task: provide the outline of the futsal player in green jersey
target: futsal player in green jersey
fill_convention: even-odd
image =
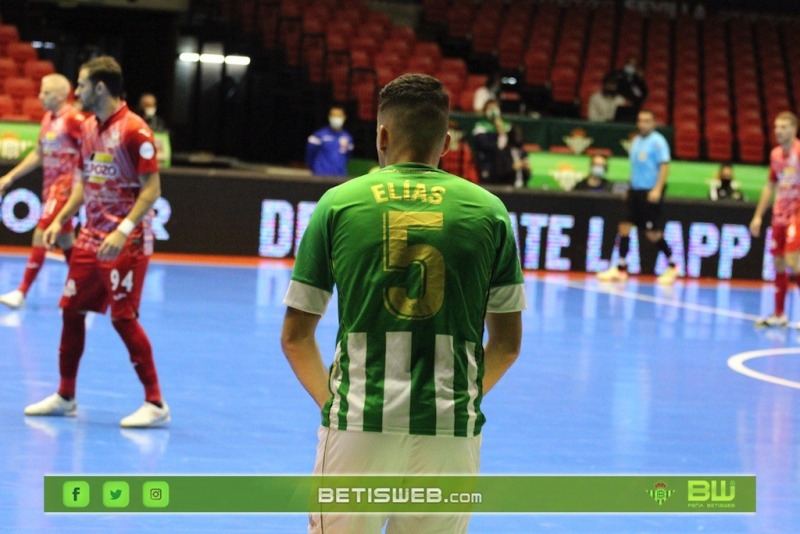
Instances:
[[[298,379],[323,411],[314,474],[478,474],[483,413],[481,399],[498,381],[519,355],[521,339],[521,312],[525,307],[525,296],[516,243],[506,208],[496,196],[468,181],[435,168],[449,145],[448,122],[449,98],[440,81],[424,74],[406,74],[389,83],[380,93],[376,144],[381,170],[335,186],[322,196],[301,241],[285,302],[288,306],[282,332],[282,348]],[[470,515],[379,515],[311,514],[309,532],[380,532],[388,520],[388,532],[466,532]],[[338,293],[339,326],[333,364],[326,370],[315,337],[316,328],[336,286]]]

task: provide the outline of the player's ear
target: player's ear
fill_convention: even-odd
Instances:
[[[384,124],[379,124],[378,128],[377,141],[378,150],[382,152],[386,152],[390,141],[390,133]]]
[[[443,148],[441,152],[440,157],[444,156],[450,149],[451,147],[452,137],[449,130],[448,130],[445,137]]]

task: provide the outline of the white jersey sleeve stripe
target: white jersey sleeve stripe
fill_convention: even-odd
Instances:
[[[347,396],[348,407],[346,417],[348,430],[363,430],[366,393],[367,333],[350,333],[347,337],[347,350],[349,358],[348,372],[349,380],[349,388]]]
[[[384,387],[383,418],[383,428],[408,429],[410,424],[411,370],[412,332],[386,332],[386,339]]]
[[[455,360],[452,336],[444,335],[436,335],[435,348],[435,365],[434,369],[436,400],[436,424],[437,432],[442,431],[452,433],[455,428],[455,411],[454,382]]]
[[[526,308],[524,285],[520,284],[514,284],[512,285],[502,286],[491,288],[489,292],[489,297],[487,305],[487,312],[496,313],[506,313],[525,310]]]
[[[288,306],[305,312],[323,316],[328,305],[333,293],[303,283],[292,280],[289,284],[283,303]]]
[[[475,348],[476,344],[471,342],[466,342],[465,344],[467,359],[467,378],[468,385],[467,422],[466,435],[471,436],[475,435],[475,427],[477,420],[477,415],[475,407],[475,402],[479,393],[477,384],[478,382],[478,367],[475,355]]]

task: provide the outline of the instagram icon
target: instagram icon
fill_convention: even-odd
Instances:
[[[169,504],[169,486],[167,482],[161,481],[148,481],[143,484],[143,505],[148,508],[166,508]]]

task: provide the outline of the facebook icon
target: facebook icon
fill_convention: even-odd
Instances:
[[[84,508],[88,506],[90,501],[90,488],[88,482],[82,481],[66,481],[62,487],[62,501],[65,507],[70,508]]]

